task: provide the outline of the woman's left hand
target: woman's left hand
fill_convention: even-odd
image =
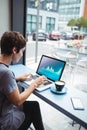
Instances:
[[[31,79],[32,74],[30,73],[26,73],[28,74],[24,74],[18,77],[16,77],[16,81],[26,81]]]

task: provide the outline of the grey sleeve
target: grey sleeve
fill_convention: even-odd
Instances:
[[[4,94],[8,94],[15,90],[17,87],[17,85],[14,74],[10,71],[7,71],[3,76],[1,83],[2,81],[2,90]]]

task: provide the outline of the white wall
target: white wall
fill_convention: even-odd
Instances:
[[[0,0],[0,38],[2,36],[3,32],[10,30],[10,6],[9,2],[10,4],[9,0]]]

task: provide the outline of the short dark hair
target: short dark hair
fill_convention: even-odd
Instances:
[[[10,55],[12,54],[12,49],[15,47],[17,50],[17,54],[20,50],[20,49],[24,48],[26,45],[26,41],[23,36],[23,35],[18,32],[12,31],[8,31],[10,32],[5,32],[2,36],[0,41],[1,53],[1,54]]]

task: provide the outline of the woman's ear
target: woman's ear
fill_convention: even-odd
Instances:
[[[15,46],[13,49],[13,54],[17,54],[15,53],[17,52]]]

